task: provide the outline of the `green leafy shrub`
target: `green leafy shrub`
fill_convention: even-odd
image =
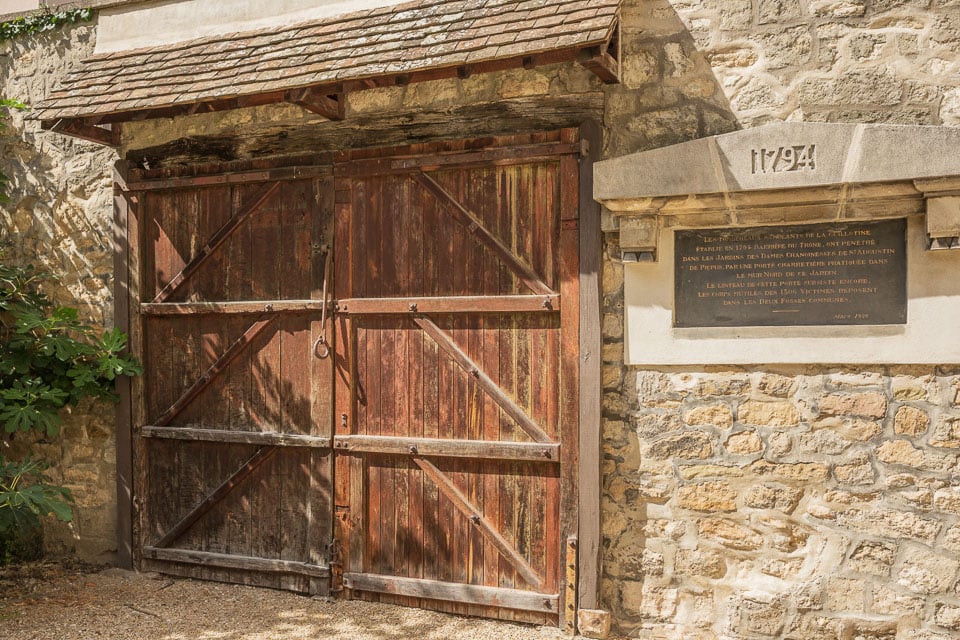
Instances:
[[[10,438],[19,435],[34,439],[51,439],[59,434],[61,422],[59,411],[88,397],[116,401],[114,382],[118,376],[138,375],[143,372],[138,363],[125,353],[126,337],[118,328],[100,333],[80,320],[77,309],[55,305],[43,291],[43,283],[53,277],[34,268],[5,264],[0,251],[0,431]],[[73,497],[68,489],[54,484],[45,474],[48,465],[36,459],[11,460],[0,450],[0,564],[18,554],[17,548],[35,547],[41,518],[52,515],[63,521],[71,521]],[[21,103],[0,99],[0,108],[25,108]],[[0,174],[0,197],[7,181]],[[0,129],[4,123],[0,113]]]

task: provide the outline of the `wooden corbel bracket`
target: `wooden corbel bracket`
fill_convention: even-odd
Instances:
[[[343,93],[330,93],[317,88],[288,90],[285,94],[285,101],[299,106],[309,111],[323,116],[331,120],[343,120],[345,116],[345,102]]]
[[[118,124],[97,125],[89,124],[81,119],[69,119],[45,120],[40,123],[43,129],[82,139],[99,144],[112,147],[119,147],[121,142],[120,129]]]
[[[604,45],[586,48],[581,51],[577,61],[599,77],[605,84],[618,84],[621,80],[621,49],[620,24],[619,19],[614,25],[607,41]]]

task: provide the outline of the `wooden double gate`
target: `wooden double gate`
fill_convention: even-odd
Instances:
[[[576,561],[579,364],[579,133],[565,130],[549,133],[339,153],[325,162],[204,169],[136,175],[122,188],[128,249],[132,345],[147,367],[132,393],[134,479],[133,552],[142,569],[315,593],[330,592],[458,612],[557,624],[573,606]]]

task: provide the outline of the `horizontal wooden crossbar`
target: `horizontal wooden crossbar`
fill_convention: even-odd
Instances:
[[[158,438],[206,442],[218,442],[236,444],[266,445],[292,447],[317,448],[331,448],[330,438],[304,435],[273,432],[258,432],[193,428],[152,426],[146,426],[141,429],[141,436],[147,438]]]
[[[334,448],[342,451],[424,456],[536,461],[556,463],[560,461],[560,445],[523,442],[504,442],[384,436],[348,435],[335,437]]]
[[[124,187],[125,191],[136,192],[183,188],[208,187],[274,181],[286,181],[331,175],[332,171],[331,167],[327,165],[317,166],[294,166],[263,170],[241,171],[211,175],[187,177],[177,177],[127,182]]]
[[[431,171],[449,167],[461,169],[476,167],[505,166],[515,164],[527,164],[555,161],[562,155],[579,155],[582,147],[577,143],[540,143],[528,145],[467,151],[435,153],[426,155],[351,159],[350,152],[339,152],[334,170],[335,175],[345,177],[359,177],[371,175],[398,174],[416,171]]]
[[[428,313],[494,313],[545,312],[558,311],[560,307],[560,296],[556,294],[542,295],[465,296],[396,298],[358,298],[342,299],[337,301],[337,311],[344,314],[357,315]]]
[[[141,313],[145,315],[158,316],[229,314],[277,313],[288,313],[318,311],[322,311],[324,303],[318,300],[264,300],[260,301],[213,302],[167,303],[147,303],[140,305]],[[328,307],[332,306],[327,302]]]
[[[323,578],[330,577],[330,568],[326,566],[293,561],[271,559],[180,549],[167,549],[148,546],[143,548],[144,557],[148,559],[191,564],[203,566],[274,573],[307,575],[312,577]]]
[[[344,573],[344,586],[357,591],[366,591],[446,601],[450,601],[520,610],[554,613],[559,611],[559,594],[543,594],[513,589],[462,584],[422,579],[406,578],[365,573]]]

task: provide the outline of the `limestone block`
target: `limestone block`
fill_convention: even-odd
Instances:
[[[898,434],[916,437],[926,432],[930,423],[929,415],[924,411],[916,407],[904,405],[897,409],[894,420],[894,431]]]
[[[915,447],[907,441],[903,440],[886,441],[877,448],[877,460],[888,464],[908,466],[930,471],[945,472],[957,464],[954,457],[924,451]]]
[[[865,9],[865,0],[815,0],[810,4],[810,9],[813,14],[817,16],[836,18],[845,18],[858,17],[864,15]]]
[[[767,69],[774,70],[795,66],[801,66],[809,61],[812,51],[813,38],[807,25],[783,28],[775,32],[756,36],[765,55],[764,59]]]
[[[667,436],[652,443],[647,454],[652,458],[665,460],[670,459],[704,459],[713,456],[713,448],[709,434],[702,431],[688,431],[675,435]]]
[[[677,506],[686,509],[704,512],[727,512],[736,510],[736,503],[737,493],[725,480],[704,482],[683,486],[678,489]]]
[[[650,413],[638,415],[634,419],[634,425],[637,435],[642,438],[655,438],[661,435],[679,430],[681,427],[680,419],[678,415],[670,413]]]
[[[865,456],[861,456],[846,464],[839,465],[835,466],[833,470],[834,476],[838,482],[845,484],[862,485],[869,485],[876,481],[876,473],[869,459]]]
[[[725,448],[731,453],[738,455],[749,455],[763,451],[764,446],[759,434],[754,430],[740,432],[735,433],[728,437],[724,444]]]
[[[681,520],[657,519],[649,519],[644,523],[643,528],[644,535],[650,538],[662,538],[676,541],[682,538],[686,534],[688,523]]]
[[[846,578],[833,578],[827,582],[823,594],[823,608],[831,611],[859,613],[865,610],[866,583],[862,580]]]
[[[876,584],[873,589],[871,610],[877,614],[896,616],[919,615],[924,611],[925,599],[921,597],[904,593],[891,586],[883,584]]]
[[[793,448],[793,440],[790,434],[782,432],[775,432],[768,437],[768,452],[775,457],[780,458],[789,454]]]
[[[585,637],[604,640],[609,636],[611,628],[611,614],[607,611],[599,610],[579,609],[577,613],[578,619],[577,627],[580,634]]]
[[[942,416],[936,425],[928,441],[929,445],[933,447],[955,449],[960,447],[960,416]]]
[[[785,480],[800,481],[810,481],[821,482],[827,479],[830,471],[826,465],[818,463],[771,463],[765,460],[758,460],[749,466],[750,471],[759,476],[774,476]]]
[[[637,603],[635,597],[631,597],[631,609],[637,612],[644,618],[651,620],[664,622],[671,620],[676,613],[679,593],[676,588],[654,586],[644,583],[640,594],[640,602]],[[624,607],[627,608],[627,594],[624,592]]]
[[[803,490],[775,483],[765,483],[751,487],[745,495],[744,500],[745,505],[760,509],[774,509],[789,514],[793,513],[803,495]]]
[[[674,570],[677,575],[690,575],[707,577],[717,579],[722,577],[726,574],[727,568],[726,563],[722,555],[713,551],[697,549],[680,549],[677,553]]]
[[[937,510],[954,514],[960,515],[960,487],[950,487],[937,490],[934,494],[933,499],[933,504]]]
[[[723,46],[712,49],[706,52],[705,55],[712,68],[716,69],[721,68],[741,68],[750,67],[758,61],[759,55],[755,46],[745,44],[741,46]]]
[[[834,456],[840,454],[851,446],[852,442],[844,438],[834,430],[821,429],[806,433],[800,434],[798,441],[798,451],[801,453],[812,454],[822,454]]]
[[[866,541],[859,544],[854,550],[847,561],[846,566],[854,571],[879,576],[888,576],[891,568],[896,550],[895,544],[872,541]]]
[[[891,70],[882,67],[852,70],[838,78],[827,77],[806,79],[800,84],[799,93],[801,106],[825,105],[840,106],[851,104],[868,104],[882,106],[894,106],[899,104],[903,93],[902,85]]]
[[[732,411],[728,405],[724,404],[715,404],[704,406],[696,407],[688,411],[684,416],[684,420],[688,425],[693,426],[705,425],[714,426],[721,429],[726,429],[731,427],[733,423],[733,416]]]
[[[753,20],[753,9],[751,0],[730,0],[724,3],[723,10],[719,12],[719,26],[721,30],[737,30],[746,29],[750,27]]]
[[[678,466],[678,471],[682,479],[687,480],[692,480],[709,478],[724,477],[733,478],[738,477],[742,477],[744,473],[743,469],[737,466],[729,465],[701,464],[692,464]]]
[[[731,549],[746,550],[756,550],[763,546],[764,538],[753,530],[733,520],[725,518],[709,518],[701,520],[698,524],[699,534]]]
[[[836,519],[838,524],[851,530],[869,534],[874,536],[895,538],[902,537],[909,537],[923,542],[927,544],[932,544],[943,525],[937,520],[922,517],[910,512],[876,507],[867,510],[856,508],[838,513]]]
[[[819,401],[819,411],[822,416],[858,416],[868,418],[882,418],[886,415],[887,403],[886,396],[878,392],[866,392],[853,394],[833,394],[822,396]]]
[[[753,425],[778,428],[794,426],[798,425],[800,421],[800,414],[797,408],[790,402],[766,402],[750,400],[742,403],[738,408],[737,417],[739,422]]]
[[[782,398],[789,397],[795,389],[797,383],[795,378],[781,375],[768,373],[763,375],[758,382],[756,386],[757,391],[765,395]]]
[[[900,569],[897,575],[897,583],[903,587],[913,592],[922,594],[945,593],[955,582],[957,573],[960,568],[960,562],[944,555],[936,553],[925,548],[910,546],[901,551],[900,562]]]
[[[935,614],[935,620],[938,625],[956,631],[960,631],[960,607],[950,604],[942,603],[937,606]]]
[[[942,542],[943,548],[954,553],[960,554],[960,524],[955,524],[948,529],[945,534]]]
[[[738,634],[756,634],[769,637],[778,636],[784,625],[787,612],[785,606],[778,598],[759,598],[763,596],[744,597],[733,606],[737,614],[736,621],[737,627],[731,631]]]

